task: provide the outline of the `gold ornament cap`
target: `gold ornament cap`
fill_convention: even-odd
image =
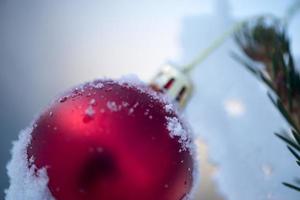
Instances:
[[[188,101],[192,93],[192,82],[188,76],[178,69],[171,65],[164,65],[159,72],[153,79],[150,83],[150,84],[154,89],[163,93],[167,95],[182,108],[184,108],[184,107]]]

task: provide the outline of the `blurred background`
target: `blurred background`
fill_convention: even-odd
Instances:
[[[237,21],[252,16],[267,13],[283,16],[285,12],[296,0],[248,0],[167,0],[163,1],[151,0],[92,0],[88,1],[60,0],[47,1],[41,0],[0,0],[0,107],[0,199],[4,199],[4,190],[9,184],[6,172],[6,164],[10,158],[10,152],[12,141],[17,139],[19,131],[27,126],[36,115],[59,93],[82,82],[104,76],[115,77],[131,73],[139,75],[141,79],[147,81],[155,74],[162,64],[170,60],[179,64],[183,64],[190,60]],[[196,69],[192,77],[195,84],[194,96],[187,107],[185,114],[195,132],[200,151],[201,173],[200,183],[197,199],[222,200],[262,200],[266,199],[283,200],[299,200],[299,194],[282,186],[280,182],[292,180],[299,172],[292,157],[287,151],[284,144],[272,133],[287,126],[279,114],[273,107],[266,96],[266,88],[229,56],[230,51],[238,51],[233,41],[229,40]],[[291,22],[289,33],[292,43],[292,50],[300,65],[300,13]]]

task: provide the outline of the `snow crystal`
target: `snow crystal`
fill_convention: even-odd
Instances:
[[[65,96],[61,98],[60,99],[59,101],[62,103],[64,102],[69,98]]]
[[[91,99],[90,104],[91,105],[95,105],[96,104],[96,100],[95,99]]]
[[[125,108],[129,106],[129,103],[128,102],[124,102],[123,100],[122,105],[124,108]]]
[[[8,175],[10,179],[10,184],[9,188],[5,192],[6,196],[5,199],[8,200],[54,200],[47,186],[48,182],[47,172],[46,168],[37,169],[33,163],[35,158],[31,157],[29,162],[28,162],[26,149],[31,139],[32,128],[28,128],[20,133],[18,141],[13,143],[12,154],[12,160],[8,163],[7,168]]]
[[[173,110],[175,110],[174,106],[175,108],[174,104],[170,104],[172,103],[165,105],[165,110],[169,113]]]
[[[95,111],[91,105],[90,104],[86,110],[85,109],[85,114],[90,117],[92,117],[95,113]]]
[[[117,112],[119,109],[116,103],[117,102],[112,101],[108,101],[107,103],[107,107],[110,111],[115,112]]]
[[[104,86],[103,83],[99,82],[98,83],[94,83],[92,86],[99,89],[103,87]]]
[[[128,112],[128,115],[131,115],[134,111],[133,107],[132,109],[131,107]]]
[[[139,104],[139,102],[136,102],[133,106],[133,108],[137,108]]]
[[[144,113],[145,117],[146,116],[149,114],[150,110],[148,109],[146,109],[146,111]]]
[[[177,117],[166,117],[167,119],[167,127],[170,133],[170,137],[173,138],[177,136],[178,138],[179,136],[179,141],[183,146],[183,148],[191,147],[190,146],[191,141],[187,131],[183,128],[180,122]]]

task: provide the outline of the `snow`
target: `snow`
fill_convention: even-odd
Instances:
[[[299,193],[283,186],[282,181],[292,182],[294,177],[298,176],[299,168],[286,148],[285,143],[279,140],[273,133],[288,127],[278,112],[274,107],[267,96],[265,87],[239,63],[229,56],[232,51],[239,52],[233,40],[228,40],[223,46],[211,55],[192,72],[191,76],[195,85],[193,95],[185,111],[187,117],[197,138],[201,138],[208,147],[209,162],[216,169],[213,178],[217,192],[222,195],[222,199],[235,200],[268,200],[278,200],[282,199],[289,200],[299,200]],[[234,24],[234,19],[216,15],[210,16],[202,15],[187,17],[183,22],[181,37],[181,45],[183,49],[180,63],[190,60],[202,49],[207,48],[212,41]],[[196,199],[203,199],[201,195]],[[217,25],[212,27],[211,23]]]
[[[175,110],[177,109],[175,105],[171,103],[170,104],[166,104],[165,106],[165,110],[168,112],[172,112],[170,111]]]
[[[87,109],[85,110],[85,114],[90,117],[93,117],[94,113],[95,115],[95,111],[92,106],[93,105],[89,105]]]
[[[176,117],[166,117],[167,121],[167,127],[170,133],[169,133],[171,138],[178,137],[179,137],[179,141],[182,145],[183,146],[183,150],[190,147],[190,142],[191,144],[190,138],[187,131],[183,128],[178,118]]]
[[[33,163],[34,158],[30,158],[29,163],[27,157],[26,149],[31,139],[32,128],[31,127],[21,131],[18,141],[13,142],[13,147],[11,152],[12,158],[10,162],[8,163],[7,168],[8,175],[10,179],[10,184],[9,188],[5,191],[6,195],[5,199],[8,200],[54,200],[47,186],[48,182],[47,172],[46,168],[37,169]]]
[[[129,103],[128,102],[124,102],[123,100],[122,105],[124,108],[125,108],[129,106]]]
[[[104,86],[103,83],[99,82],[97,83],[92,83],[92,84],[94,87],[99,89],[103,87]]]
[[[107,104],[107,108],[112,112],[116,112],[120,109],[119,108],[116,103],[117,102],[112,101],[108,101]]]
[[[96,105],[96,101],[93,97],[93,99],[91,99],[90,104],[91,105],[93,106]]]
[[[108,101],[106,105],[108,109],[112,112],[116,112],[122,110],[123,108],[127,108],[129,106],[128,102],[121,102],[121,104],[117,104],[116,102],[112,101]],[[130,108],[129,109],[128,113],[129,115],[132,114],[134,112],[134,108],[137,108],[134,106]]]

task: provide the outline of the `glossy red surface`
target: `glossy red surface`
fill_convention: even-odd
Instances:
[[[32,133],[32,140],[28,148],[28,159],[33,156],[35,165],[39,168],[46,167],[49,179],[49,188],[53,196],[58,200],[180,200],[189,192],[192,186],[193,159],[187,150],[181,151],[181,145],[176,137],[172,139],[167,128],[166,116],[175,116],[175,114],[166,112],[162,101],[153,98],[149,95],[141,92],[134,87],[127,87],[111,81],[103,81],[104,87],[96,87],[90,84],[85,85],[84,90],[75,89],[57,101],[40,116]]]

